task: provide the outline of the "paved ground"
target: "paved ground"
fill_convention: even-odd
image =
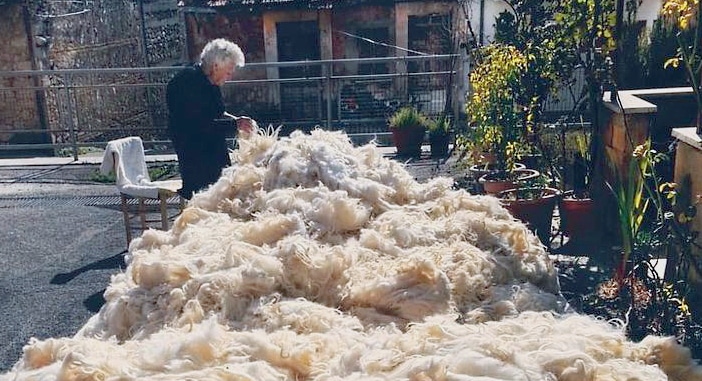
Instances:
[[[95,170],[95,165],[75,166],[42,166],[29,168],[0,167],[0,282],[0,319],[5,322],[0,329],[0,372],[6,371],[19,359],[23,345],[32,337],[41,338],[71,336],[102,305],[102,293],[112,274],[119,271],[126,244],[122,215],[118,207],[118,200],[115,186],[76,180],[75,176]]]
[[[0,373],[6,373],[21,356],[22,348],[32,336],[40,338],[72,336],[103,304],[102,294],[112,275],[124,268],[123,257],[126,247],[126,239],[118,195],[114,185],[94,182],[101,156],[93,156],[74,161],[70,158],[0,160],[0,304],[0,319],[5,323],[0,326]],[[425,158],[409,164],[411,171],[420,180],[441,174],[450,174],[452,163]],[[173,157],[150,157],[156,160],[169,160]]]

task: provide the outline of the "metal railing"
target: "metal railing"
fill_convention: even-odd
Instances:
[[[226,107],[230,113],[251,116],[263,126],[280,127],[282,135],[296,129],[308,130],[314,127],[345,131],[360,143],[374,138],[387,143],[387,118],[402,105],[412,105],[432,117],[448,112],[456,121],[463,106],[466,73],[462,71],[462,57],[455,55],[436,55],[378,58],[266,63],[253,63],[246,66],[240,76],[244,79],[227,82],[222,88]],[[104,147],[108,140],[131,135],[141,136],[147,148],[170,149],[165,92],[167,81],[183,67],[153,67],[144,68],[80,69],[0,72],[0,98],[7,107],[0,106],[0,128],[0,155],[27,150],[45,150],[47,155],[69,152],[77,158],[81,147]]]

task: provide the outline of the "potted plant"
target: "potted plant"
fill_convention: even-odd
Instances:
[[[411,106],[405,106],[396,111],[388,120],[388,124],[392,134],[392,138],[397,150],[398,157],[419,157],[421,154],[421,146],[423,142],[427,127],[430,121],[425,115],[415,108]]]
[[[435,158],[439,157],[443,157],[447,155],[449,150],[450,136],[450,131],[452,123],[451,119],[447,114],[442,114],[435,120],[431,121],[428,125],[428,131],[431,156]]]
[[[540,175],[536,181],[529,182],[518,187],[502,191],[498,195],[502,204],[513,216],[526,224],[528,228],[536,234],[544,245],[549,246],[550,242],[553,216],[555,208],[560,198],[561,193],[557,188],[548,187],[544,178]]]
[[[626,172],[618,172],[614,184],[606,183],[615,198],[619,226],[613,233],[618,239],[618,244],[611,253],[616,269],[610,279],[598,285],[598,293],[589,296],[590,303],[582,305],[590,310],[585,313],[593,313],[608,319],[621,319],[627,323],[623,328],[629,337],[637,341],[652,333],[676,337],[683,343],[689,340],[699,341],[699,321],[695,314],[699,312],[699,284],[689,277],[691,271],[700,271],[699,260],[694,258],[691,242],[696,233],[690,229],[691,218],[695,213],[695,207],[685,202],[686,196],[678,197],[690,190],[686,185],[666,182],[659,171],[669,164],[669,157],[652,149],[650,137],[643,144],[636,146],[628,164]],[[663,257],[667,258],[664,268],[656,263]],[[615,166],[610,159],[609,165]]]
[[[600,231],[595,209],[595,204],[590,194],[590,188],[592,179],[593,165],[590,155],[590,136],[585,128],[576,129],[567,133],[565,125],[561,124],[559,133],[561,141],[563,154],[561,158],[564,167],[569,167],[569,181],[561,179],[563,193],[558,203],[560,222],[560,231],[568,238],[568,242],[562,247],[558,251],[564,253],[571,252],[587,252],[592,245],[599,243],[599,235]],[[572,152],[572,156],[566,152]],[[567,171],[563,167],[562,172]],[[565,177],[565,173],[560,176]]]
[[[483,184],[494,181],[504,182],[503,189],[514,187],[515,181],[523,175],[515,170],[518,157],[527,147],[522,119],[523,109],[517,105],[517,96],[519,92],[521,74],[525,69],[526,59],[522,53],[513,46],[500,44],[492,44],[478,49],[478,62],[470,75],[471,92],[466,107],[469,124],[468,130],[457,139],[457,145],[464,157],[469,159],[482,158],[490,158],[478,164],[489,173],[482,175],[479,181]],[[533,176],[533,169],[528,175]]]
[[[574,104],[569,120],[577,119],[586,112],[588,124],[582,124],[580,131],[576,131],[575,156],[571,162],[573,170],[572,182],[561,181],[563,194],[559,204],[559,213],[561,217],[561,229],[569,238],[568,245],[558,250],[565,252],[572,250],[589,251],[590,243],[602,244],[598,240],[604,237],[602,232],[612,208],[603,207],[608,197],[605,193],[602,169],[604,165],[603,123],[603,94],[613,81],[613,56],[617,48],[617,28],[622,21],[617,15],[617,9],[614,1],[583,0],[578,2],[563,2],[555,19],[556,30],[553,37],[556,44],[576,54],[567,54],[557,61],[561,72],[568,77],[576,70],[581,71],[585,81],[581,89],[574,89]],[[571,215],[571,212],[584,213],[576,216]],[[600,213],[594,213],[595,207],[600,208]]]
[[[522,184],[532,181],[542,175],[538,170],[527,168],[515,168],[508,173],[497,171],[488,172],[479,178],[479,182],[486,194],[496,195],[505,190],[517,188]]]

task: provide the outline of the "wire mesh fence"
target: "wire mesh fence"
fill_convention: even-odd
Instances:
[[[411,105],[431,116],[447,113],[458,114],[461,85],[463,74],[458,68],[456,55],[440,55],[367,59],[266,63],[253,63],[244,68],[247,79],[228,81],[222,89],[227,110],[232,113],[251,116],[262,126],[280,127],[282,135],[297,129],[308,130],[315,127],[345,131],[352,136],[379,136],[387,133],[387,118],[401,106]],[[66,70],[0,72],[0,96],[8,106],[0,109],[0,114],[5,122],[0,127],[0,151],[43,150],[59,154],[63,151],[78,152],[80,147],[92,146],[103,147],[108,140],[133,135],[141,136],[147,147],[170,148],[170,142],[167,125],[166,87],[168,80],[183,67],[155,67],[149,68],[76,69]],[[384,65],[388,74],[352,75],[360,65]],[[423,68],[435,68],[441,66],[448,70],[428,71]],[[285,70],[303,67],[308,70]]]
[[[282,136],[296,129],[309,130],[316,127],[344,131],[355,141],[360,142],[376,139],[379,144],[390,144],[387,122],[389,116],[403,106],[413,106],[432,118],[446,113],[460,122],[467,90],[467,57],[458,55],[418,56],[247,64],[240,79],[227,82],[222,89],[227,111],[237,115],[248,115],[257,120],[260,126],[280,128]],[[168,80],[183,67],[152,67],[142,68],[79,69],[35,71],[0,71],[0,156],[29,150],[49,155],[78,154],[81,147],[103,147],[110,140],[131,135],[140,136],[148,149],[167,151],[171,148],[167,125],[166,87]],[[556,111],[569,108],[566,96],[566,101],[546,105]]]

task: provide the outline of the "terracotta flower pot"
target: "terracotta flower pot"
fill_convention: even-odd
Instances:
[[[558,206],[560,218],[560,229],[564,235],[568,237],[571,242],[579,244],[585,244],[589,242],[593,242],[599,240],[599,226],[595,211],[595,202],[590,198],[579,198],[573,197],[572,192],[566,192],[559,202]]]
[[[475,164],[470,166],[469,171],[471,175],[474,179],[479,180],[482,176],[492,172],[496,171],[494,163],[484,163],[482,164]],[[515,169],[523,169],[527,167],[524,164],[520,163],[515,163]]]
[[[497,177],[502,173],[498,172],[492,172],[485,174],[479,178],[479,182],[483,187],[486,194],[496,195],[503,191],[515,188],[518,186],[518,182],[522,181],[526,181],[537,178],[540,174],[540,172],[536,170],[527,168],[523,168],[519,169],[514,169],[508,179]]]
[[[500,192],[499,196],[502,204],[513,216],[526,224],[528,228],[536,234],[544,245],[548,246],[550,242],[553,214],[561,194],[559,190],[552,188],[524,188],[520,189],[511,189]],[[534,193],[534,197],[526,198],[519,193],[525,193],[525,191],[531,191],[528,193]]]
[[[392,128],[391,130],[393,142],[395,144],[398,156],[403,157],[419,157],[421,154],[421,146],[423,142],[425,133],[425,128],[421,126],[408,126],[400,128]]]

